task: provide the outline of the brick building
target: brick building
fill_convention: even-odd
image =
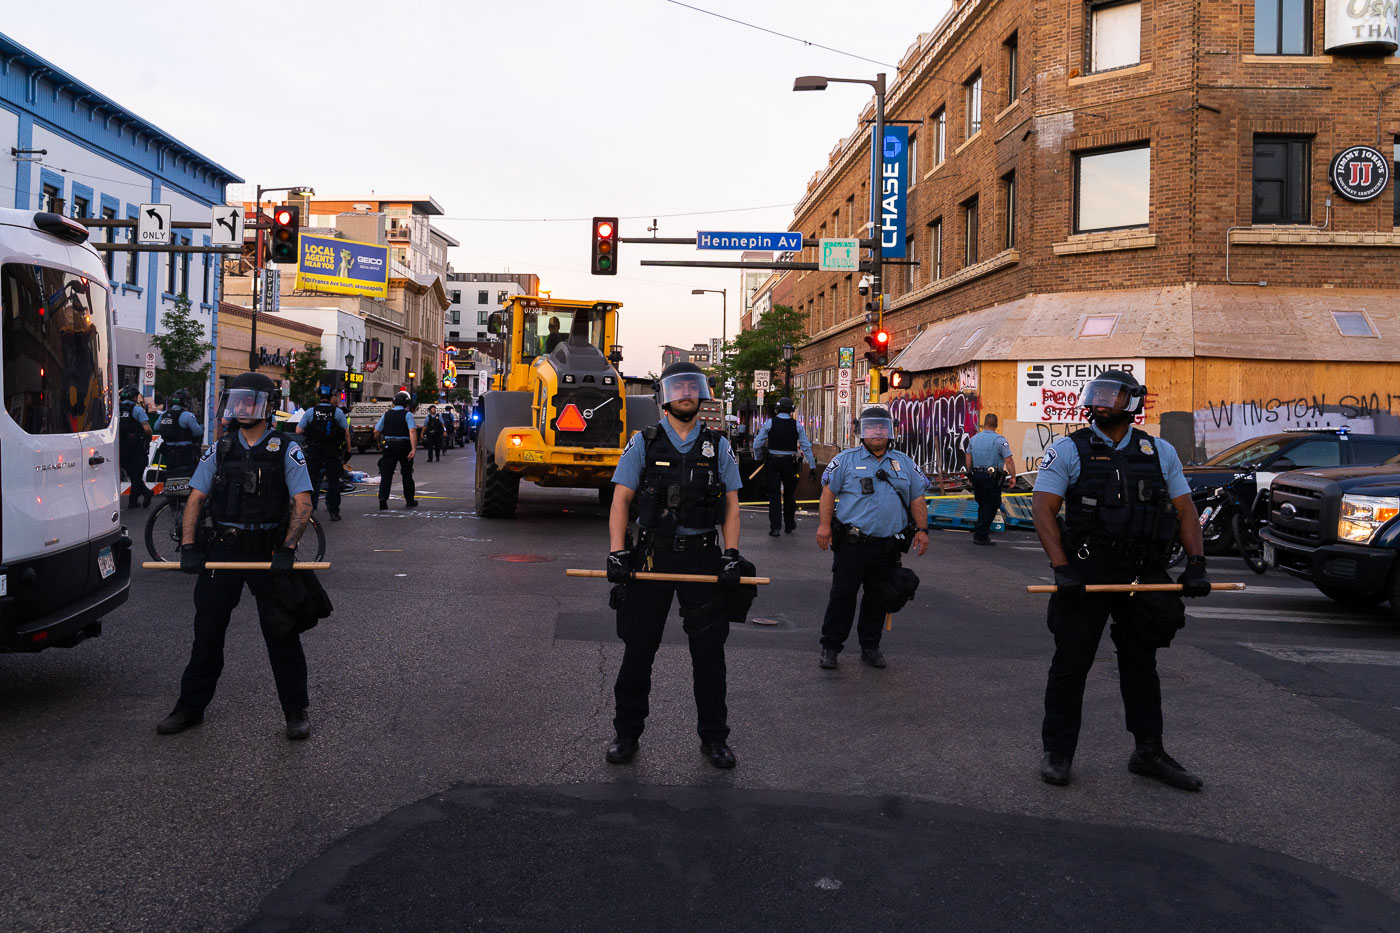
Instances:
[[[1076,373],[1113,361],[1136,367],[1151,391],[1147,426],[1196,456],[1280,427],[1351,423],[1356,430],[1400,431],[1400,209],[1391,183],[1370,201],[1347,200],[1328,181],[1334,157],[1361,143],[1385,155],[1361,173],[1393,169],[1400,129],[1400,59],[1395,57],[1395,7],[1380,11],[1377,23],[1346,24],[1346,0],[1138,0],[1099,4],[1073,0],[1044,4],[965,0],[911,45],[886,96],[886,118],[910,124],[906,254],[920,264],[885,266],[886,317],[898,366],[915,374],[911,390],[891,397],[909,448],[928,469],[957,469],[968,433],[984,410],[997,411],[1019,460],[1029,467],[1053,437],[1075,427]],[[809,335],[795,381],[808,430],[820,444],[845,444],[847,422],[836,405],[838,347],[865,349],[864,311],[854,275],[790,271],[773,291],[808,313]],[[859,235],[869,217],[870,131],[861,122],[810,181],[792,226],[810,237]],[[1336,48],[1342,28],[1371,44]],[[866,400],[859,361],[851,412]],[[873,100],[859,116],[873,119]]]

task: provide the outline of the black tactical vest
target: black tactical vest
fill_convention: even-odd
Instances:
[[[441,436],[444,432],[444,425],[439,415],[435,414],[426,415],[423,433],[430,436]]]
[[[335,452],[339,448],[340,431],[335,419],[335,405],[323,402],[313,406],[311,419],[302,434],[308,456],[323,458]]]
[[[155,433],[159,435],[166,444],[190,444],[196,440],[196,435],[192,430],[179,424],[185,409],[172,406],[165,411],[157,421]]]
[[[712,528],[723,519],[725,492],[719,469],[720,436],[704,425],[697,428],[699,435],[686,454],[679,452],[659,423],[642,430],[645,460],[638,498],[637,513],[639,526],[664,537],[675,535],[677,528],[706,529]]]
[[[134,411],[136,407],[134,400],[122,400],[120,404],[119,435],[119,445],[126,448],[139,447],[147,442],[144,427],[134,418]]]
[[[210,514],[215,522],[227,524],[266,524],[282,522],[287,516],[290,497],[285,476],[285,458],[290,439],[279,432],[272,432],[255,447],[245,450],[235,434],[219,440],[216,450],[216,473],[210,497]]]
[[[410,437],[410,432],[407,423],[408,410],[400,408],[392,408],[385,413],[381,434],[387,441],[400,440],[407,441]]]
[[[1092,538],[1108,539],[1121,544],[1139,544],[1144,552],[1165,551],[1176,534],[1178,518],[1168,491],[1159,456],[1157,439],[1134,427],[1128,445],[1120,450],[1114,448],[1087,427],[1070,434],[1080,458],[1080,475],[1067,491],[1065,499],[1065,527],[1071,546]]]
[[[772,451],[798,451],[798,429],[795,419],[774,417],[770,425],[767,440],[767,450]]]

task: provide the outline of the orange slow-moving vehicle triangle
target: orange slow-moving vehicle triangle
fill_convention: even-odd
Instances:
[[[561,412],[556,421],[556,429],[564,431],[581,431],[586,429],[587,424],[580,411],[574,404],[569,403]]]

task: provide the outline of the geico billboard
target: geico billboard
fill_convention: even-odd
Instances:
[[[1018,364],[1017,391],[1017,420],[1023,422],[1058,423],[1078,423],[1083,421],[1079,399],[1085,385],[1105,370],[1118,370],[1130,373],[1141,382],[1145,379],[1145,359],[1060,360],[1056,361],[1023,361]]]
[[[295,285],[297,289],[384,299],[388,296],[389,254],[387,246],[303,233],[299,238],[299,258]]]

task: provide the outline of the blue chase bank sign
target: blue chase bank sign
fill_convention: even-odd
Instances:
[[[907,214],[908,160],[908,128],[903,126],[885,126],[882,144],[873,148],[879,155],[879,187],[872,192],[871,217],[876,220],[877,234],[881,240],[882,258],[906,258],[905,242]]]

